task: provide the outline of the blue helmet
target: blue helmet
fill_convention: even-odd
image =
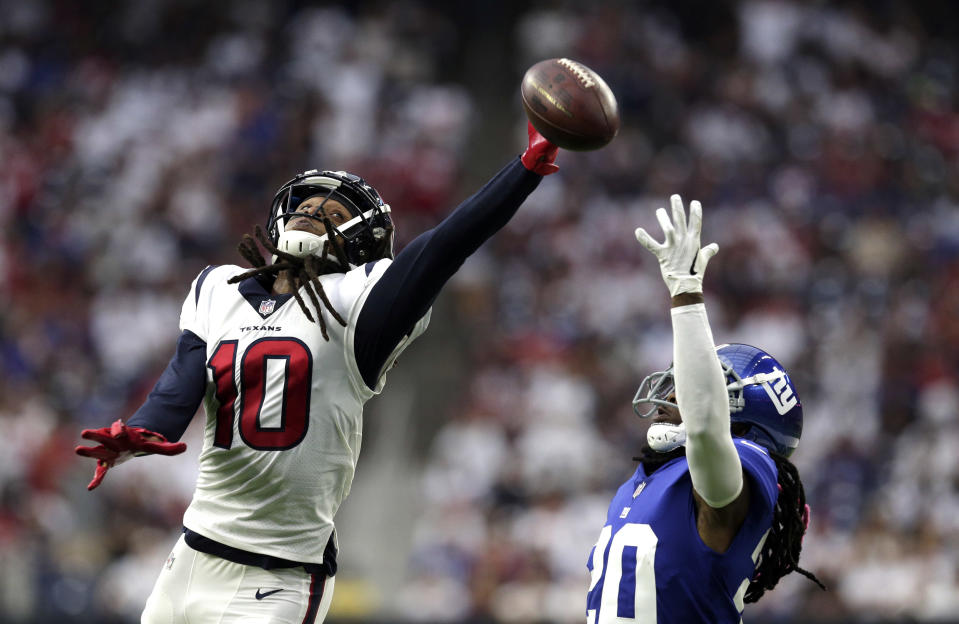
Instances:
[[[786,457],[790,456],[797,446],[802,433],[803,415],[800,398],[784,367],[768,353],[753,346],[742,344],[719,345],[716,350],[726,376],[730,408],[731,423],[748,423],[750,428],[740,436]],[[668,370],[651,374],[642,383],[633,400],[634,411],[643,418],[652,415],[658,405],[669,405],[675,407],[675,403],[665,400],[674,392],[673,371],[672,366]],[[652,404],[646,412],[639,412],[639,404]]]

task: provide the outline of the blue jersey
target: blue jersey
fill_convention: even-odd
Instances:
[[[648,476],[641,464],[631,479],[621,486],[612,500],[605,525],[586,565],[592,573],[587,602],[587,624],[634,622],[648,624],[736,623],[741,621],[744,594],[753,575],[760,546],[772,524],[773,511],[778,494],[776,465],[765,449],[751,442],[736,438],[735,445],[746,473],[750,478],[750,510],[727,552],[718,554],[704,544],[697,531],[695,503],[687,459],[682,457],[669,462]]]

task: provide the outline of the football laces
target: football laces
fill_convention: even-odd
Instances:
[[[590,72],[582,65],[576,62],[566,58],[561,58],[557,62],[571,71],[579,80],[586,89],[591,88],[596,84],[592,77]]]

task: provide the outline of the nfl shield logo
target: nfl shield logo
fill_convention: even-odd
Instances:
[[[259,308],[259,312],[262,316],[266,316],[270,314],[274,311],[276,300],[270,299],[266,299],[261,302]]]

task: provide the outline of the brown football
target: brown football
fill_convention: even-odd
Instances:
[[[599,75],[581,63],[565,58],[545,60],[537,63],[527,70],[521,85],[521,96],[528,119],[540,134],[559,147],[569,150],[586,151],[598,149],[609,143],[619,131],[620,119],[616,99],[609,87]]]

